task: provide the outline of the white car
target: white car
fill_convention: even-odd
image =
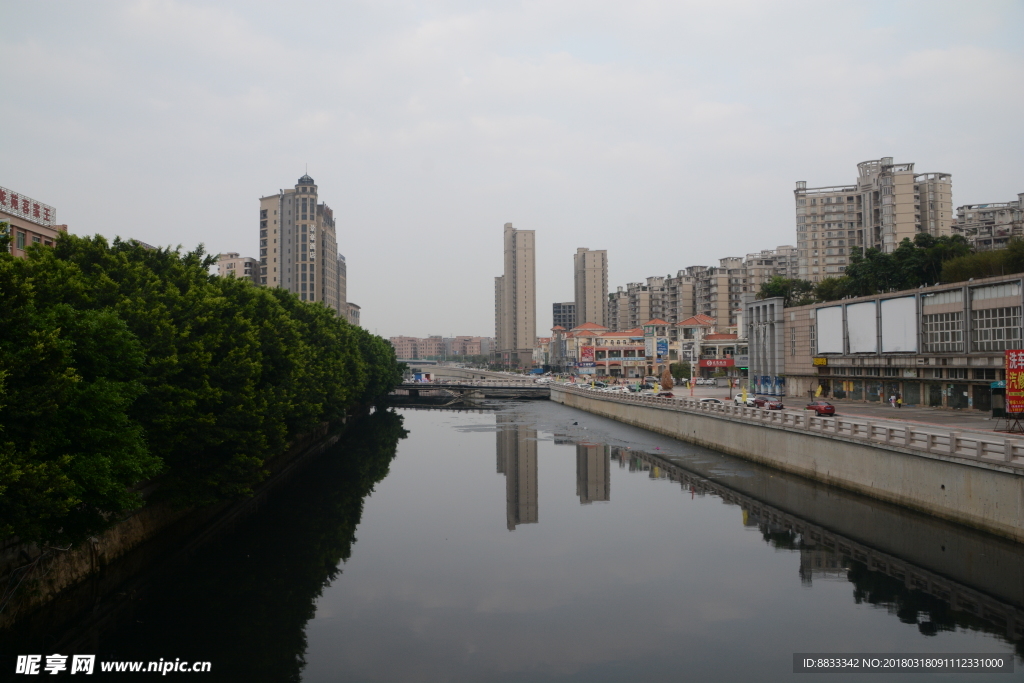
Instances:
[[[714,404],[721,405],[725,403],[722,400],[717,398],[702,398],[698,401],[702,404]]]

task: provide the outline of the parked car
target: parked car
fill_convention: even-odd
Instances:
[[[672,398],[674,398],[674,395],[672,391],[663,391],[665,390],[657,392],[657,397]]]
[[[739,393],[734,396],[733,400],[736,406],[740,406],[744,405],[750,407],[755,407],[755,396],[748,394],[746,400],[744,401],[742,393]]]
[[[759,396],[754,398],[753,403],[755,407],[771,410],[781,410],[785,407],[780,399],[769,397]]]
[[[835,414],[835,406],[826,401],[816,400],[807,405],[805,409],[814,410],[819,417],[825,415],[831,416]]]
[[[726,403],[720,399],[716,398],[702,398],[698,401],[703,404],[717,404],[721,405]]]

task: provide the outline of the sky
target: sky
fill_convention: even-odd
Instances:
[[[551,328],[551,303],[573,299],[572,257],[577,247],[608,250],[610,287],[795,242],[794,181],[820,186],[854,182],[857,162],[889,156],[922,172],[952,173],[954,205],[1014,200],[1024,189],[1024,1],[855,2],[681,1],[372,2],[22,1],[0,0],[0,58],[4,82],[0,108],[0,184],[57,208],[57,218],[75,234],[131,237],[156,245],[258,256],[258,198],[293,186],[308,168],[337,222],[339,249],[348,262],[348,299],[361,306],[363,327],[382,335],[493,335],[493,278],[502,272],[502,225],[537,231],[537,333]]]

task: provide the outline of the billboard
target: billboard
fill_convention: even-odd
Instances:
[[[918,339],[916,298],[911,296],[884,300],[881,303],[881,318],[882,353],[903,352],[918,352]]]
[[[731,358],[726,359],[701,359],[699,362],[699,367],[735,367],[735,359]]]
[[[650,357],[654,357],[655,353],[655,341],[653,337],[646,337],[645,340],[645,356]]]
[[[817,342],[815,354],[830,353],[844,353],[843,334],[843,326],[842,305],[816,309],[816,334]]]
[[[658,356],[668,356],[668,341],[665,339],[659,339],[657,342],[657,352]]]
[[[1005,394],[1005,411],[1009,414],[1015,414],[1024,413],[1024,350],[1005,350],[1006,383]]]
[[[593,363],[595,360],[595,346],[582,346],[580,349],[580,357],[579,359],[581,363],[584,362]]]
[[[877,353],[878,349],[877,338],[877,308],[875,300],[846,306],[847,328],[850,353]]]
[[[54,225],[56,218],[55,208],[0,186],[0,212],[10,214],[44,226],[50,226]]]

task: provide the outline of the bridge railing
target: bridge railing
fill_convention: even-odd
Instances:
[[[581,388],[558,386],[557,390],[606,401],[642,405],[683,412],[709,415],[735,421],[859,442],[923,454],[955,457],[975,462],[1005,466],[1024,475],[1024,439],[1018,436],[908,424],[904,422],[883,419],[818,416],[811,411],[773,410],[722,403],[705,402],[689,397],[674,398],[610,393]]]

